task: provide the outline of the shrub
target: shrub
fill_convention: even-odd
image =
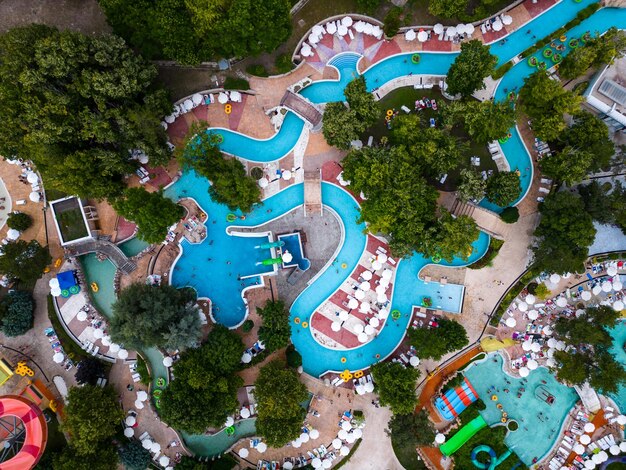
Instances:
[[[291,343],[286,350],[286,357],[288,366],[292,368],[299,368],[302,364],[302,358],[299,352],[295,348]]]
[[[535,290],[535,294],[539,299],[543,300],[547,298],[551,293],[544,283],[540,283]]]
[[[276,70],[279,74],[283,74],[291,71],[294,67],[293,63],[290,56],[286,54],[281,54],[276,58],[275,65]]]
[[[400,16],[402,12],[402,9],[398,7],[393,7],[387,14],[384,19],[384,24],[383,29],[386,37],[392,37],[396,35],[400,27]]]
[[[244,333],[248,333],[252,330],[254,326],[254,322],[252,320],[248,319],[242,325],[242,330]]]
[[[487,251],[484,256],[475,262],[468,266],[469,269],[481,269],[488,266],[491,266],[499,251],[504,243],[504,241],[491,237],[489,246]]]
[[[268,77],[268,73],[265,67],[261,64],[251,64],[246,67],[246,71],[248,74],[260,77]]]
[[[151,376],[146,363],[142,357],[138,355],[137,360],[136,371],[140,376],[140,383],[145,385],[149,385],[151,380]]]
[[[0,329],[5,335],[11,337],[23,335],[33,327],[34,302],[31,293],[26,291],[11,291],[3,300],[0,313]]]
[[[532,282],[528,284],[527,289],[529,293],[535,295],[536,293],[536,289],[538,286],[539,285],[535,282]]]
[[[492,73],[492,77],[495,81],[501,78],[512,68],[514,64],[513,63],[509,61],[501,66],[495,69],[496,70]]]
[[[515,206],[511,206],[513,207],[507,207],[501,212],[500,217],[505,223],[510,224],[517,222],[519,218],[519,211],[517,207]]]
[[[258,180],[262,178],[264,173],[262,168],[260,167],[253,167],[250,172],[251,176],[255,179]]]
[[[241,78],[227,77],[222,87],[226,90],[249,90],[250,88],[249,82],[245,79]]]
[[[12,229],[22,232],[28,229],[32,225],[33,221],[31,217],[28,214],[20,212],[12,212],[7,219],[7,226]]]

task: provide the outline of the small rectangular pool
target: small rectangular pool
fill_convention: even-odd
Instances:
[[[281,249],[283,253],[288,252],[292,255],[293,259],[288,263],[283,262],[283,268],[299,267],[303,271],[310,269],[310,261],[304,257],[304,253],[300,233],[294,232],[295,233],[278,235],[277,240],[285,242]]]
[[[423,297],[430,297],[432,301],[431,309],[438,309],[450,313],[457,314],[461,313],[463,304],[465,287],[463,285],[451,284],[440,284],[439,282],[430,280],[428,283],[424,282],[419,284],[419,292],[421,296],[418,300],[422,306]]]

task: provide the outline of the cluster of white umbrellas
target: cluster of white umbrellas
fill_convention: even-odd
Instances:
[[[405,32],[405,39],[408,41],[413,41],[416,39],[420,42],[424,42],[428,40],[429,36],[428,32],[421,28],[417,34],[415,30],[411,29]]]
[[[374,386],[373,382],[367,382],[363,384],[360,383],[355,386],[355,391],[358,395],[362,395],[375,392],[374,391]]]
[[[50,290],[52,296],[57,297],[61,295],[61,291],[58,279],[54,277],[49,280],[49,284]],[[84,313],[86,320],[86,312],[80,311],[79,313]],[[83,321],[85,320],[80,320]]]
[[[32,191],[29,195],[29,200],[33,202],[40,202],[41,198],[40,189],[39,183],[40,184],[39,176],[33,171],[29,171],[25,173],[25,175],[28,183],[31,184]]]
[[[351,26],[357,32],[373,36],[378,39],[382,39],[383,31],[379,26],[370,24],[363,21],[357,21],[355,24],[350,16],[346,16],[340,20],[328,22],[324,25],[316,24],[311,30],[307,38],[307,41],[302,43],[299,54],[303,57],[310,57],[314,55],[313,49],[322,39],[325,34],[343,37],[350,34]]]
[[[445,35],[450,38],[451,38],[457,35],[466,35],[468,36],[474,33],[475,27],[471,24],[459,24],[455,26],[444,27],[442,24],[438,23],[433,28],[433,32],[438,35],[439,35],[445,32]]]
[[[332,445],[333,449],[339,451],[341,456],[346,456],[349,452],[349,448],[343,443],[352,444],[363,436],[362,430],[360,428],[352,429],[351,425],[347,420],[342,423],[341,429],[338,433],[337,437],[332,441]],[[315,458],[311,463],[314,468],[330,468],[330,460],[327,467],[323,459],[316,459],[320,461],[317,463]]]

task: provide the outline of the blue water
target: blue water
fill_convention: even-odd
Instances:
[[[346,52],[334,56],[327,64],[336,68],[339,73],[339,80],[327,80],[317,81],[309,86],[301,90],[300,94],[314,103],[325,103],[337,101],[345,101],[344,90],[348,83],[358,76],[357,67],[357,63],[362,55],[352,52]]]
[[[613,337],[613,344],[610,350],[611,353],[617,361],[626,367],[626,353],[623,348],[623,346],[626,342],[626,321],[622,320],[618,324],[611,332],[611,336]],[[626,413],[626,386],[622,385],[616,394],[612,394],[611,396],[618,406],[622,414]]]
[[[517,431],[509,432],[505,438],[505,443],[525,464],[530,466],[534,458],[541,459],[549,450],[558,436],[565,417],[579,398],[574,389],[560,384],[548,370],[542,367],[530,372],[525,384],[521,379],[510,376],[502,370],[502,355],[492,354],[482,361],[472,363],[464,373],[486,406],[485,410],[480,412],[489,426],[501,424],[502,411],[506,412],[509,418],[518,422],[519,426]],[[556,399],[552,406],[535,396],[535,389],[539,386],[545,386]],[[486,393],[491,386],[496,387],[497,402],[491,400],[492,393]],[[526,388],[520,398],[516,398],[520,387]],[[498,402],[504,406],[502,410],[497,409]],[[508,389],[511,393],[505,393],[503,389]]]
[[[150,244],[136,236],[122,243],[119,246],[123,253],[128,257],[132,257],[138,254],[150,245]]]
[[[280,235],[279,234],[278,239],[284,242],[284,246],[282,248],[283,254],[286,250],[293,256],[293,260],[289,264],[285,264],[286,267],[298,266],[303,272],[309,269],[311,264],[309,260],[304,257],[303,249],[300,236],[297,232],[292,234]]]

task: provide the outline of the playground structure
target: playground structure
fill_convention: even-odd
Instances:
[[[36,465],[43,454],[47,443],[47,425],[42,412],[37,405],[25,398],[13,395],[0,396],[0,438],[3,443],[3,447],[0,451],[0,470],[23,470],[32,468]]]
[[[440,450],[444,456],[448,457],[455,453],[460,448],[479,431],[487,426],[487,424],[483,417],[479,415],[456,432],[448,441],[441,445]]]
[[[468,380],[465,377],[460,386],[449,390],[444,394],[435,400],[435,407],[444,419],[451,420],[456,417],[468,406],[478,399],[478,395]]]

